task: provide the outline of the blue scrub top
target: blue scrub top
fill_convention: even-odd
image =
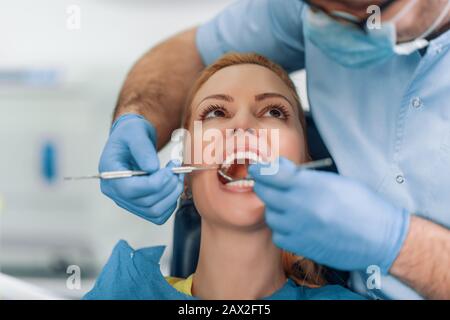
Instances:
[[[239,0],[198,29],[196,42],[204,63],[209,64],[228,51],[257,52],[280,64],[289,71],[306,69],[309,102],[312,114],[322,137],[334,159],[340,174],[354,178],[373,188],[379,195],[419,216],[429,219],[449,228],[450,222],[450,136],[450,30],[430,42],[426,52],[422,55],[418,52],[405,56],[393,56],[379,65],[357,69],[346,68],[331,60],[303,35],[302,19],[306,6],[299,0]],[[369,275],[364,273],[352,273],[353,288],[372,297],[400,299],[421,299],[417,293],[391,276],[382,276],[382,289],[366,290],[366,280]]]
[[[132,249],[126,241],[122,240],[117,243],[114,249],[111,256],[101,273],[91,291],[85,295],[83,299],[92,300],[197,300],[197,298],[187,295],[177,290],[169,284],[161,273],[159,262],[165,248],[165,246],[158,246],[145,248],[137,250]],[[289,279],[285,285],[269,297],[263,298],[270,300],[321,300],[330,299],[359,300],[364,298],[340,286],[332,285],[314,289],[296,285],[293,280]]]

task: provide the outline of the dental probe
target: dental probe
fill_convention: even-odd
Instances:
[[[108,171],[99,173],[99,174],[87,176],[69,177],[64,177],[64,180],[72,180],[93,179],[115,179],[131,177],[136,176],[142,176],[151,174],[145,171],[123,170],[125,171]],[[206,166],[202,167],[188,166],[177,167],[171,168],[171,171],[176,174],[181,174],[190,173],[195,171],[208,170],[218,169],[218,166]]]
[[[325,158],[319,160],[307,162],[299,165],[297,167],[298,170],[309,169],[314,169],[331,166],[333,164],[333,160],[330,158]],[[220,170],[219,169],[219,174],[224,178],[229,181],[232,181],[236,179],[234,179],[230,177]],[[248,175],[247,177],[242,180],[247,180],[251,179]]]
[[[328,167],[332,165],[333,164],[333,160],[330,158],[324,158],[324,159],[313,161],[298,165],[297,168],[297,169],[301,170],[306,169],[315,169],[319,168]]]

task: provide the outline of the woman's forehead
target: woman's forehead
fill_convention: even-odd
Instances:
[[[201,87],[197,92],[194,98],[193,104],[199,103],[203,98],[212,94],[220,94],[237,95],[237,96],[249,94],[250,95],[255,95],[266,92],[278,92],[285,95],[292,96],[288,87],[279,76],[269,69],[263,66],[252,64],[243,64],[239,65],[235,65],[223,68],[212,75]]]

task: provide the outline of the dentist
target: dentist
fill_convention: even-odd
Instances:
[[[279,173],[271,176],[261,175],[257,165],[250,166],[249,172],[255,180],[254,192],[266,203],[266,221],[272,229],[274,242],[280,247],[332,267],[352,271],[351,284],[354,290],[376,298],[405,299],[450,299],[450,0],[239,0],[206,24],[174,36],[152,49],[139,60],[128,75],[119,97],[109,138],[98,166],[101,171],[139,169],[152,172],[151,176],[101,182],[102,191],[120,206],[154,223],[162,224],[169,218],[175,208],[182,183],[168,168],[160,169],[156,151],[168,142],[171,132],[179,125],[184,99],[191,84],[200,70],[228,51],[255,51],[275,61],[290,71],[306,69],[309,100],[313,116],[320,132],[337,165],[340,175],[323,172],[297,171],[291,162],[281,157]],[[370,286],[370,278],[379,269],[382,280]]]

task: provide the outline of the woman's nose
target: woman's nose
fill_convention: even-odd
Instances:
[[[233,128],[232,130],[232,134],[238,134],[238,133],[240,130],[244,132],[252,134],[256,134],[256,129],[254,128],[245,128],[247,129],[241,128]]]
[[[239,114],[241,115],[235,117],[231,123],[229,123],[230,127],[228,131],[231,135],[241,134],[243,133],[256,135],[257,131],[258,124],[257,122],[252,115],[245,113],[247,114]]]
[[[226,131],[227,138],[231,138],[235,136],[249,136],[247,135],[253,136],[257,136],[257,130],[254,128],[249,128],[238,127],[234,128],[231,128],[227,130]]]

